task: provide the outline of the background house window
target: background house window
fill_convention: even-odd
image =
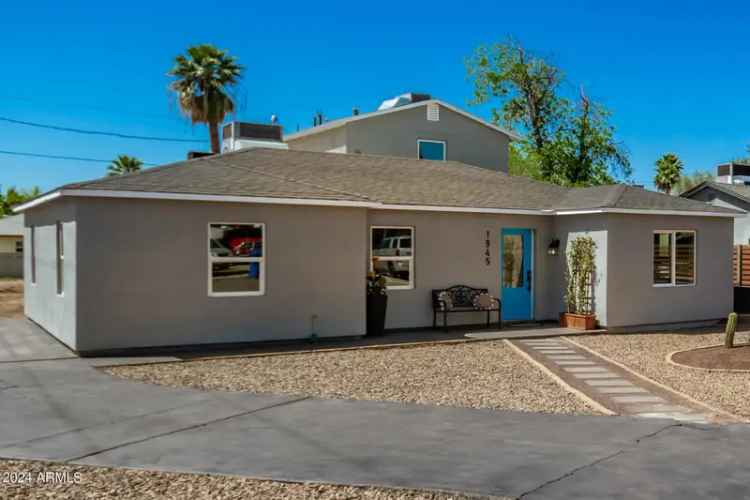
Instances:
[[[426,160],[445,160],[446,158],[445,154],[446,144],[444,141],[424,140],[419,139],[418,142],[418,158]]]
[[[15,243],[15,249],[16,253],[22,253],[23,251],[23,240],[17,240]]]
[[[58,221],[56,225],[56,258],[57,280],[57,292],[59,295],[63,294],[64,288],[64,251],[63,228],[62,223]]]
[[[695,231],[656,231],[653,236],[653,283],[657,286],[678,286],[693,285],[695,281],[696,268],[695,259]]]
[[[372,226],[371,231],[371,249],[370,270],[385,276],[387,288],[393,290],[414,288],[414,229],[410,227],[390,227]]]
[[[246,224],[209,224],[208,246],[209,260],[209,295],[221,296],[263,295],[265,287],[265,256],[264,241],[265,225],[258,223]]]

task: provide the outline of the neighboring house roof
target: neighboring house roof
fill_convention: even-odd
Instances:
[[[750,203],[750,186],[742,184],[733,184],[721,183],[713,181],[705,181],[679,195],[682,197],[688,198],[705,189],[710,188],[738,198],[745,202]]]
[[[190,160],[144,170],[137,173],[66,185],[20,207],[19,211],[61,196],[81,196],[172,199],[239,202],[353,206],[373,208],[499,213],[527,213],[531,214],[624,212],[679,213],[732,216],[741,212],[692,200],[678,198],[630,186],[620,185],[585,188],[568,188],[451,161],[433,161],[373,155],[331,153],[257,148]]]
[[[19,215],[7,216],[0,218],[0,236],[22,236],[24,229],[24,216],[20,213]]]
[[[522,137],[514,132],[495,125],[445,102],[435,99],[430,99],[387,109],[355,115],[330,121],[323,124],[290,134],[284,136],[285,142],[331,130],[344,126],[349,123],[387,114],[411,109],[432,104],[437,104],[474,121],[491,129],[504,134],[513,140],[522,140]]]

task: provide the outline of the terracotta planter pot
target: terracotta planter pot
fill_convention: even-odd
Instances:
[[[568,313],[560,313],[560,326],[582,330],[592,330],[596,328],[596,318],[594,314],[587,315]]]

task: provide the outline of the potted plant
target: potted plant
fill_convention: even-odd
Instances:
[[[593,309],[593,292],[594,278],[596,269],[595,260],[596,243],[590,236],[579,236],[572,241],[567,252],[566,287],[565,297],[566,311],[560,315],[560,326],[586,330],[596,329],[596,319]]]
[[[385,322],[388,298],[386,294],[386,279],[384,276],[370,272],[367,276],[366,318],[367,336],[374,336],[383,335],[385,328]]]

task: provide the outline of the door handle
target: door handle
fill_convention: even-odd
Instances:
[[[531,291],[532,270],[527,270],[527,287],[528,291]]]

